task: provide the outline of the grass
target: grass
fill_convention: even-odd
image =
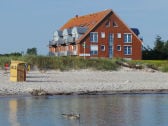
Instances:
[[[121,59],[84,59],[81,57],[58,57],[40,56],[10,56],[6,57],[4,56],[0,56],[0,67],[3,68],[5,63],[10,63],[12,59],[13,60],[20,60],[26,62],[32,66],[36,66],[40,69],[52,69],[64,71],[71,70],[86,69],[90,69],[106,71],[109,70],[116,70],[120,67],[116,62],[116,61],[125,62],[129,63],[130,67],[131,65],[133,69],[137,65],[142,67],[142,69],[146,67],[149,68],[150,68],[164,72],[168,72],[168,60],[134,60],[128,61]]]
[[[11,57],[6,57],[2,56],[1,58],[0,56],[0,62],[1,62],[0,66],[3,67],[6,62],[10,63],[11,60],[20,60],[26,62],[32,66],[36,66],[40,69],[53,69],[60,70],[62,71],[76,69],[74,70],[81,69],[87,69],[104,70],[117,70],[118,66],[119,67],[115,62],[115,60],[107,59],[84,59],[81,57],[58,57],[40,56],[29,56]]]
[[[132,60],[134,61],[129,61],[134,64],[139,64],[143,66],[143,67],[147,67],[152,69],[157,70],[164,72],[168,72],[168,60]]]

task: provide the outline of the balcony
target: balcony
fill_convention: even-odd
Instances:
[[[52,40],[50,41],[49,42],[49,46],[53,46],[56,45],[57,42],[53,40]]]
[[[57,57],[62,56],[77,56],[77,50],[73,51],[68,51],[54,52],[49,52],[49,56],[59,56]]]
[[[61,38],[59,38],[58,42],[57,40],[58,45],[61,45],[65,43],[63,39]]]
[[[63,52],[59,52],[59,56],[68,56],[68,51],[61,51]]]
[[[49,56],[58,56],[58,53],[54,52],[49,52]]]
[[[66,37],[68,38],[64,38],[64,42],[67,44],[70,44],[75,42],[75,38],[73,37]]]
[[[74,51],[68,51],[68,55],[72,56],[76,56],[77,55],[77,51],[76,50]]]

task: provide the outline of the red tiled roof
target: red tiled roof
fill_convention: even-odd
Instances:
[[[85,34],[81,36],[82,37],[78,39],[77,42],[78,43],[80,43],[94,28],[108,15],[112,12],[112,13],[116,15],[119,20],[127,27],[130,32],[134,34],[134,33],[119,17],[111,10],[113,9],[108,9],[100,12],[89,14],[82,16],[76,16],[73,18],[72,18],[59,29],[62,30],[62,31],[67,28],[67,29],[75,27],[75,26],[80,27],[87,27],[88,29]],[[141,40],[135,35],[136,38],[140,40],[141,43]]]
[[[113,10],[109,9],[107,10],[106,10],[99,12],[86,15],[82,16],[77,16],[73,18],[72,18],[65,24],[60,28],[60,30],[64,30],[66,28],[73,28],[74,26],[78,26],[87,27],[89,31],[91,28],[92,28],[106,16]]]

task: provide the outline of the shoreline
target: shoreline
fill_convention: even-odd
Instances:
[[[48,96],[63,95],[75,95],[73,96],[78,95],[118,95],[122,94],[120,95],[124,94],[122,95],[127,94],[168,94],[168,89],[160,89],[152,90],[154,89],[148,90],[138,89],[140,90],[124,90],[114,91],[116,90],[112,91],[90,91],[82,92],[84,91],[78,92],[68,92],[64,93],[66,92],[54,93],[49,93],[47,92],[41,95],[32,95],[35,96]]]
[[[140,94],[138,95],[154,94],[168,94],[168,89],[158,89],[154,90],[152,89],[150,90],[137,90],[121,91],[94,91],[88,92],[90,91],[86,92],[71,92],[63,93],[65,92],[55,93],[49,93],[33,95],[30,93],[25,93],[19,94],[21,93],[17,94],[16,93],[14,94],[8,94],[8,93],[6,94],[2,93],[4,94],[0,94],[0,98],[5,97],[31,97],[33,96],[38,97],[39,95],[39,97],[43,96],[41,97],[46,96],[79,96],[86,95],[84,96],[95,95],[103,95],[101,96],[106,95],[136,95]]]
[[[25,82],[13,82],[9,81],[10,73],[8,72],[5,74],[3,70],[0,70],[0,96],[12,96],[16,95],[25,96],[29,96],[34,95],[32,96],[53,95],[102,95],[125,94],[168,94],[168,80],[167,73],[163,73],[158,71],[149,70],[141,70],[126,68],[124,67],[117,71],[96,71],[87,69],[81,70],[64,71],[64,72],[53,70],[49,70],[44,72],[36,70],[35,71],[31,71],[27,73],[27,77]]]

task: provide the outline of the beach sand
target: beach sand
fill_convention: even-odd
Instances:
[[[98,71],[86,69],[82,70],[77,70],[65,71],[63,72],[54,70],[50,70],[43,72],[37,70],[28,72],[27,77],[25,82],[11,82],[10,79],[10,75],[9,70],[6,74],[4,70],[0,70],[0,95],[30,95],[30,93],[34,90],[43,90],[47,92],[49,94],[92,94],[107,93],[111,94],[116,93],[159,93],[157,92],[164,93],[168,93],[168,73],[158,72],[160,71],[146,70],[138,70],[126,68],[121,68],[120,70],[116,71]]]

